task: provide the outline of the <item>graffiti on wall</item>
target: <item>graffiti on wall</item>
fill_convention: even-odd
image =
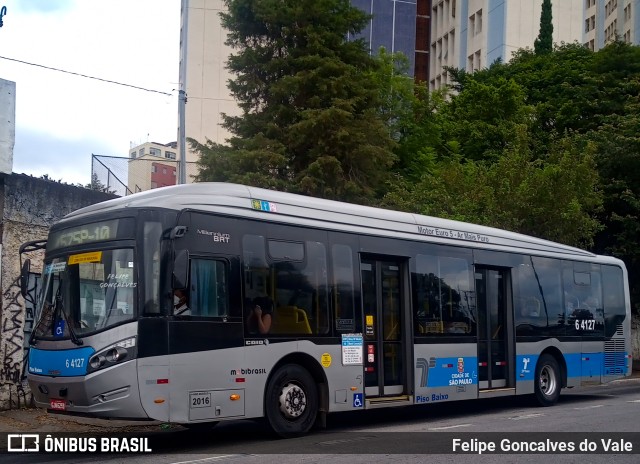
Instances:
[[[15,279],[3,295],[4,307],[1,330],[2,350],[0,354],[1,359],[0,372],[0,385],[8,387],[9,395],[9,408],[27,406],[29,402],[28,397],[30,397],[26,388],[26,376],[28,360],[28,339],[33,328],[35,317],[35,305],[33,296],[36,290],[37,280],[35,276],[30,276],[29,295],[27,299],[25,311],[20,303],[20,277]]]

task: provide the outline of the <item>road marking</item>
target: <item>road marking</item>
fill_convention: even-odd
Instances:
[[[466,427],[472,426],[472,424],[461,424],[457,425],[450,426],[436,427],[430,428],[427,430],[444,430],[457,428]]]
[[[626,402],[633,403],[640,403],[640,398],[639,400],[634,400],[628,401]]]
[[[598,408],[604,406],[602,405],[592,405],[594,406],[578,407],[572,408],[575,410],[585,410]]]
[[[364,436],[366,437],[361,437],[350,439],[340,439],[318,442],[319,445],[330,445],[346,443],[368,440],[370,439],[377,438],[376,436]]]
[[[540,413],[533,413],[535,414],[530,414],[519,416],[511,417],[508,419],[515,420],[519,420],[532,418],[544,416],[544,414]]]
[[[187,464],[204,463],[217,461],[229,458],[236,456],[241,456],[239,455],[221,455],[219,456],[215,456],[207,458],[200,459],[194,460],[182,461],[171,463],[172,464]]]

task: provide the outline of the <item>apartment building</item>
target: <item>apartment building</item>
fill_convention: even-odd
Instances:
[[[533,48],[535,40],[539,33],[542,0],[431,0],[431,35],[430,42],[429,83],[430,89],[435,90],[451,82],[445,67],[453,67],[472,72],[490,65],[497,60],[508,62],[514,52],[521,48]],[[553,0],[552,4],[553,30],[553,43],[583,41],[584,13],[585,0]]]
[[[136,146],[131,147],[129,151],[127,185],[129,192],[134,193],[147,190],[177,184],[177,142],[172,142],[167,144],[163,144],[155,142],[147,142]]]
[[[584,38],[583,42],[590,50],[597,51],[617,38],[631,44],[640,44],[640,17],[638,13],[640,8],[640,0],[584,0]]]

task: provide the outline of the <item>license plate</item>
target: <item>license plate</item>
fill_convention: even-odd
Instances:
[[[50,399],[50,409],[54,410],[65,411],[66,409],[66,404],[65,400],[59,399]]]

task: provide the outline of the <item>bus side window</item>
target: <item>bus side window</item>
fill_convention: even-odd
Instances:
[[[190,265],[190,278],[189,307],[191,316],[210,317],[221,317],[229,315],[229,297],[228,290],[229,286],[228,281],[229,267],[227,262],[223,260],[203,259],[192,259]]]
[[[413,274],[413,291],[415,330],[415,335],[449,335],[453,334],[476,335],[476,322],[473,308],[470,266],[468,260],[461,257],[426,255],[417,254],[416,259],[416,270]]]

